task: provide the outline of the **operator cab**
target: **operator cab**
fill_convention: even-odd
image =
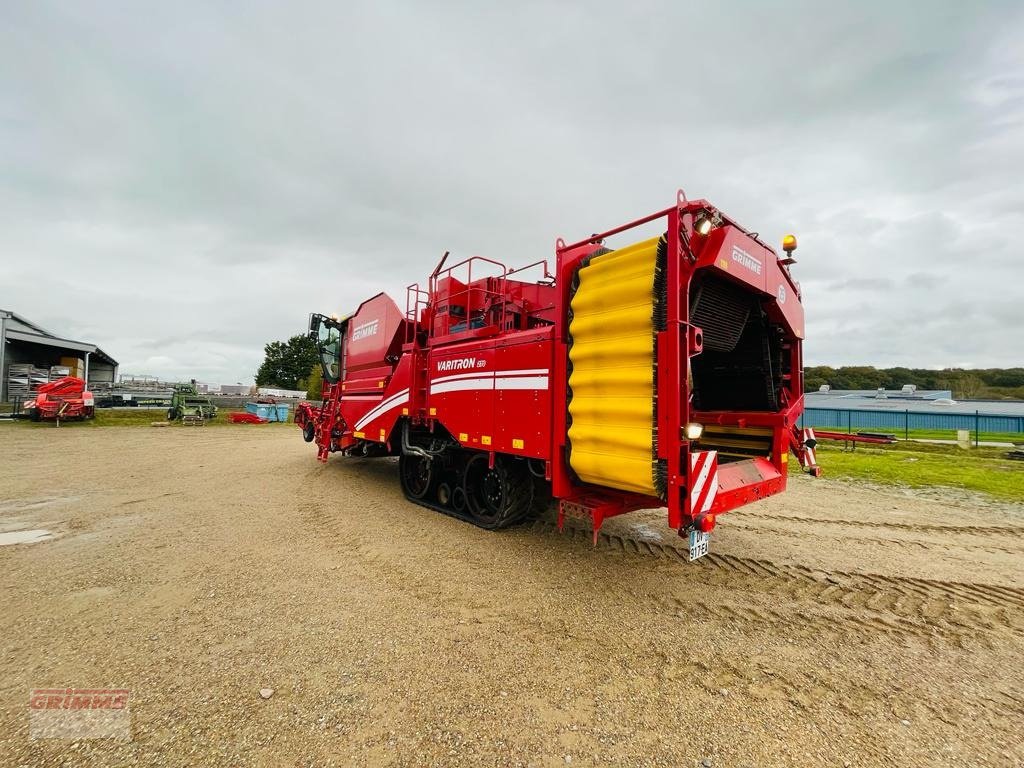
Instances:
[[[340,319],[314,313],[310,317],[308,337],[316,344],[317,350],[324,379],[333,384],[343,377],[342,362],[342,347],[348,318]]]

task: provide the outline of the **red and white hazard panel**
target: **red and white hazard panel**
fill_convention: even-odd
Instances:
[[[808,427],[803,430],[803,439],[805,454],[805,467],[811,467],[816,466],[816,457],[814,448],[816,445],[816,438],[813,429]]]
[[[717,451],[699,451],[690,453],[690,512],[695,516],[709,511],[717,495],[719,485],[717,459]]]

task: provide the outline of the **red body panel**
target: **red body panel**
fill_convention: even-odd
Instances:
[[[404,340],[404,317],[395,302],[385,294],[381,293],[363,303],[349,320],[347,328],[344,363],[345,377],[349,382],[349,391],[364,388],[372,390],[382,388],[379,384],[380,377],[388,375],[394,365],[387,360],[389,356],[397,358]]]
[[[551,326],[533,330],[507,333],[495,338],[431,348],[427,357],[428,385],[426,401],[429,417],[441,423],[463,446],[547,460],[550,456],[550,434],[552,399],[550,388],[553,347]]]

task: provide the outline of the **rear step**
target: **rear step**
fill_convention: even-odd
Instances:
[[[605,519],[639,509],[650,508],[653,502],[650,498],[605,494],[595,492],[560,501],[557,524],[561,532],[566,518],[592,522],[593,542],[596,547],[601,526]]]

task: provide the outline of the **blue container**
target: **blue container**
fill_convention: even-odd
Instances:
[[[247,412],[272,422],[274,421],[287,422],[289,417],[290,404],[275,404],[253,403],[246,403],[245,408]]]
[[[245,407],[247,412],[255,415],[261,418],[269,420],[276,420],[276,413],[275,406],[269,404],[253,403],[249,402]]]

